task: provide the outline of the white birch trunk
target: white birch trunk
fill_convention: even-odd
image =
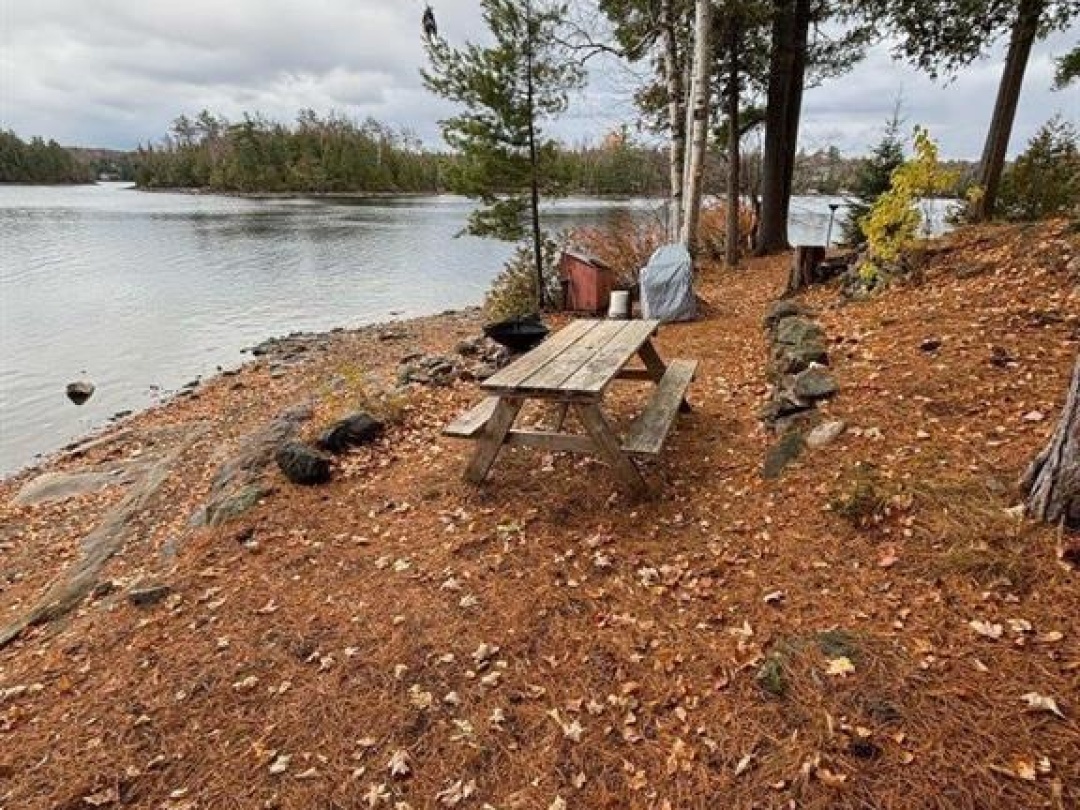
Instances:
[[[671,132],[670,141],[670,192],[667,228],[668,242],[676,242],[681,230],[683,180],[683,169],[686,147],[686,130],[684,84],[678,55],[677,20],[673,0],[662,0],[662,23],[663,63],[668,95],[668,113]]]
[[[697,0],[695,11],[695,24],[693,68],[691,83],[691,99],[688,109],[688,136],[690,141],[684,173],[683,213],[679,240],[690,252],[694,251],[702,193],[702,178],[707,137],[711,67],[713,62],[710,42],[712,7],[712,0]]]

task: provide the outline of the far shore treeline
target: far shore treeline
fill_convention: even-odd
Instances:
[[[237,123],[205,111],[193,117],[181,115],[161,140],[132,152],[64,147],[38,138],[23,142],[14,132],[0,132],[0,183],[84,183],[96,180],[133,180],[141,188],[199,190],[223,193],[362,194],[422,194],[454,192],[467,168],[457,154],[429,149],[407,131],[369,119],[360,123],[336,114],[321,116],[307,109],[291,125],[273,121],[261,115],[246,115]],[[637,139],[628,126],[611,131],[597,145],[554,145],[544,154],[545,174],[551,193],[597,196],[662,196],[668,193],[667,148]],[[856,186],[867,157],[843,155],[835,146],[798,153],[793,187],[796,193],[843,194]],[[726,181],[726,165],[718,153],[707,155],[706,192],[721,193]],[[972,176],[974,164],[957,160],[951,164],[964,179]],[[752,184],[755,154],[745,156]]]

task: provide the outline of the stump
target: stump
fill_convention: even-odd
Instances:
[[[811,284],[816,280],[816,268],[824,260],[826,253],[826,247],[818,245],[796,246],[785,295],[790,295]]]
[[[1069,529],[1080,530],[1080,357],[1078,357],[1061,417],[1057,427],[1047,446],[1034,460],[1021,481],[1027,496],[1026,508],[1029,515],[1039,520],[1064,526]]]

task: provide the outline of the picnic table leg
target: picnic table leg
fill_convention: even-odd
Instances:
[[[555,422],[553,432],[557,433],[562,431],[568,411],[569,404],[565,402],[560,402],[555,407]]]
[[[465,473],[465,479],[477,485],[484,480],[508,434],[523,403],[521,399],[509,400],[501,397],[491,417],[483,429]]]
[[[650,340],[643,343],[638,352],[639,357],[644,363],[653,380],[656,384],[660,383],[666,371],[666,365],[658,353]],[[691,407],[685,397],[681,400],[679,408],[680,412],[687,413],[691,411]]]
[[[643,495],[648,492],[647,484],[632,459],[623,453],[620,442],[597,405],[592,403],[576,404],[575,409],[585,428],[594,441],[599,455],[610,464],[619,479],[629,487],[635,494]]]

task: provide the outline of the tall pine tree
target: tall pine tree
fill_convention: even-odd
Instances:
[[[468,43],[459,50],[437,37],[428,37],[426,45],[431,67],[421,72],[427,89],[464,107],[463,112],[440,123],[445,141],[461,155],[449,180],[452,190],[480,200],[482,204],[470,217],[468,230],[471,234],[518,240],[531,231],[536,274],[538,308],[543,306],[544,277],[539,202],[541,194],[551,190],[544,167],[555,151],[553,142],[543,140],[540,122],[566,110],[569,92],[581,85],[584,75],[579,64],[567,58],[558,40],[557,29],[567,14],[566,6],[544,0],[481,0],[483,17],[494,41],[489,47]]]

